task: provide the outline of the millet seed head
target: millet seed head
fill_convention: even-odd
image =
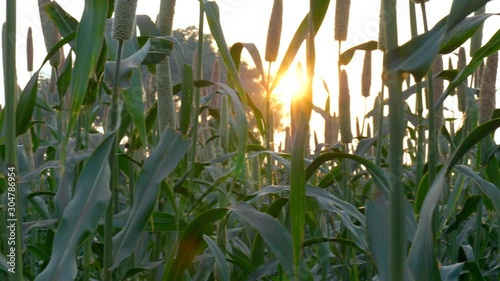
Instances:
[[[272,62],[276,61],[279,49],[282,28],[283,6],[283,0],[274,0],[274,2],[270,19],[267,37],[265,57],[265,61]]]
[[[114,17],[112,29],[112,38],[116,40],[129,40],[132,36],[133,32],[135,28],[135,17],[137,4],[137,0],[115,0],[115,6]]]
[[[172,28],[175,9],[176,0],[161,0],[160,5],[160,12],[159,12],[157,25],[159,31],[162,36],[168,36],[172,35]]]
[[[496,82],[498,63],[498,52],[488,56],[484,72],[481,83],[480,93],[479,100],[479,121],[482,123],[490,120],[491,119],[496,106]]]
[[[349,0],[338,0],[336,1],[335,24],[335,32],[334,37],[336,41],[345,41],[347,37],[348,32],[349,14],[351,1]]]
[[[366,51],[365,54],[362,72],[362,81],[361,79],[362,85],[361,90],[362,96],[367,97],[371,96],[370,95],[371,81],[371,76],[372,76],[371,72],[372,62],[372,52],[370,51]]]
[[[458,107],[459,111],[464,112],[465,112],[466,108],[467,101],[466,100],[466,91],[464,83],[466,83],[466,81],[457,86],[456,91],[457,96],[458,100]],[[457,67],[459,71],[465,68],[467,63],[466,62],[466,55],[465,50],[462,46],[459,50],[458,57]]]
[[[341,142],[344,144],[351,143],[353,138],[351,129],[350,108],[350,96],[348,82],[348,77],[346,71],[342,69],[340,78],[339,95],[339,104],[338,102],[339,110],[339,118],[340,126]]]
[[[27,47],[26,52],[27,50],[27,68],[28,72],[34,71],[33,70],[33,42],[32,31],[31,27],[29,27],[27,35]]]

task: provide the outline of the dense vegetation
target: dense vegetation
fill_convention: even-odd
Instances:
[[[264,61],[270,65],[280,60],[277,74],[266,71],[259,50],[251,43],[226,44],[216,2],[200,0],[200,26],[173,31],[175,0],[162,0],[157,21],[136,13],[137,0],[87,0],[80,21],[67,14],[54,0],[38,0],[47,53],[45,61],[54,69],[49,81],[40,76],[41,65],[22,90],[16,84],[16,1],[7,0],[7,19],[2,35],[6,105],[0,116],[0,155],[1,229],[0,280],[356,280],[500,280],[500,154],[492,136],[500,125],[500,113],[495,107],[500,31],[482,41],[482,23],[492,15],[484,12],[485,0],[454,0],[448,15],[432,28],[427,28],[425,1],[409,1],[413,40],[397,47],[396,0],[381,0],[380,38],[344,50],[342,43],[348,36],[350,0],[311,0],[309,9],[282,58],[277,58],[280,42],[283,6],[282,0],[274,0]],[[329,6],[335,7],[335,40],[339,42],[339,89],[330,89],[330,98],[338,98],[339,112],[331,113],[329,99],[324,108],[313,106],[313,78],[316,59],[315,35],[321,27]],[[372,52],[384,52],[383,86],[375,104],[353,134],[351,130],[350,96],[346,68],[355,52],[365,55],[362,81],[364,97],[370,95]],[[274,132],[281,126],[272,93],[297,59],[305,63],[297,67],[304,85],[301,95],[296,95],[290,108],[291,126],[282,147],[274,143]],[[310,141],[310,120],[313,109],[325,118],[325,141],[321,144],[316,136]],[[442,104],[456,95],[461,117],[444,119]],[[421,13],[426,32],[417,35],[416,22]],[[242,51],[249,51],[252,62],[241,61]],[[297,58],[300,46],[305,45],[305,58]],[[34,51],[28,39],[28,62]],[[470,38],[470,56],[463,48]],[[65,54],[62,47],[67,45],[72,50]],[[443,59],[449,59],[448,67],[443,67]]]

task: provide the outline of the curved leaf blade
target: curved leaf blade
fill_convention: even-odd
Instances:
[[[103,142],[94,152],[83,169],[78,181],[75,191],[75,195],[64,210],[62,218],[54,238],[52,254],[49,264],[35,280],[38,281],[74,280],[77,275],[76,251],[79,244],[91,234],[96,228],[100,220],[106,209],[111,196],[111,191],[109,190],[110,170],[108,161],[114,136],[112,133]]]
[[[471,148],[485,137],[495,131],[500,125],[500,117],[481,124],[470,133],[457,148],[452,156],[439,172],[433,182],[426,196],[421,209],[420,219],[410,252],[408,260],[410,268],[416,280],[439,280],[440,274],[434,245],[435,235],[432,229],[432,223],[435,209],[441,197],[441,194],[444,186],[446,176],[451,170],[466,153]]]
[[[142,170],[138,177],[135,189],[133,205],[130,210],[130,214],[123,229],[113,237],[113,248],[112,255],[113,261],[112,268],[116,268],[122,260],[129,256],[133,251],[139,240],[144,228],[150,217],[155,207],[161,181],[165,178],[176,168],[178,163],[186,153],[189,147],[190,141],[183,137],[183,135],[172,129],[166,129],[162,135],[158,144],[152,152],[150,157],[145,160]]]
[[[268,214],[259,212],[250,205],[242,202],[238,202],[229,207],[229,210],[233,211],[240,218],[257,230],[260,235],[272,250],[272,251],[279,261],[283,269],[287,274],[290,280],[294,280],[294,266],[291,257],[293,255],[292,250],[292,240],[290,235],[288,232],[278,221]],[[313,280],[310,271],[302,261],[300,264],[299,276],[299,280]]]
[[[184,232],[180,240],[176,258],[170,268],[166,268],[166,273],[168,270],[168,274],[164,274],[163,281],[171,280],[181,280],[181,277],[184,271],[191,263],[203,239],[203,234],[211,227],[214,222],[225,216],[228,210],[225,208],[218,208],[216,209],[210,209],[202,213],[189,223]]]

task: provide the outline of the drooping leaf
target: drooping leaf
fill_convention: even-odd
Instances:
[[[454,264],[445,266],[442,266],[440,270],[441,278],[442,281],[458,281],[463,269],[464,263],[458,263]]]
[[[440,50],[442,45],[447,43],[444,39],[454,39],[454,42],[457,42],[455,35],[463,31],[456,27],[463,21],[466,16],[473,12],[479,7],[485,4],[488,0],[471,1],[461,0],[457,0],[453,2],[450,15],[444,18],[439,22],[429,31],[421,35],[415,37],[405,44],[390,51],[384,58],[384,66],[388,72],[411,73],[418,82],[425,76],[435,57]],[[466,40],[465,36],[459,36],[461,40]],[[467,35],[466,31],[461,35]],[[464,28],[469,28],[466,24]],[[456,10],[455,14],[451,13]],[[450,45],[457,45],[455,43]],[[449,47],[445,49],[448,51]]]
[[[140,72],[138,70],[143,63],[157,63],[171,53],[174,43],[165,37],[150,37],[140,50],[135,36],[130,40],[124,41],[123,52],[123,56],[125,59],[121,61],[120,72],[120,88],[125,89],[122,93],[122,97],[128,114],[139,133],[142,143],[146,143],[147,134],[146,130],[144,113],[143,88]],[[109,87],[112,88],[114,77],[116,62],[117,41],[112,38],[112,20],[107,20],[105,37],[110,59],[115,60],[106,62],[104,77],[104,81],[107,82]]]
[[[260,235],[269,246],[281,265],[283,269],[291,280],[294,280],[294,268],[293,263],[290,257],[292,256],[292,240],[290,235],[288,232],[278,221],[268,214],[259,212],[250,205],[242,202],[237,202],[229,207],[229,210],[233,211],[240,218],[257,230]],[[313,280],[310,272],[305,263],[301,260],[298,280]]]
[[[452,52],[458,48],[476,32],[483,24],[485,20],[489,18],[493,14],[484,14],[480,15],[466,18],[453,28],[453,30],[447,34],[441,47],[439,52],[442,54],[447,54]]]
[[[389,197],[389,179],[387,175],[380,167],[376,165],[372,162],[365,158],[355,155],[345,153],[337,152],[332,152],[328,153],[325,153],[315,158],[313,162],[307,167],[306,174],[307,181],[323,163],[336,159],[343,158],[353,160],[366,167],[370,174],[374,180],[377,186],[387,199]]]
[[[213,255],[217,265],[217,268],[219,272],[219,277],[221,281],[229,281],[230,274],[227,262],[224,255],[222,251],[215,241],[213,239],[206,235],[204,235],[203,238],[207,244],[211,251],[212,255]]]
[[[484,194],[488,200],[490,200],[494,207],[497,216],[500,217],[500,191],[497,186],[490,182],[484,179],[473,171],[471,167],[463,165],[458,165],[453,168],[457,171],[469,177],[476,183],[478,187]]]
[[[134,268],[128,269],[122,279],[124,281],[129,280],[138,274],[142,272],[144,272],[152,270],[156,268],[164,263],[164,261],[158,261],[156,262],[149,262],[147,263]]]
[[[486,44],[475,52],[473,57],[464,69],[461,70],[449,84],[445,91],[436,102],[435,107],[436,111],[440,107],[448,95],[459,85],[468,77],[483,63],[483,59],[491,55],[500,50],[500,30],[496,32]]]
[[[376,50],[378,46],[378,42],[376,41],[369,41],[364,43],[363,43],[353,47],[345,51],[340,55],[339,60],[339,64],[341,65],[345,65],[349,64],[354,54],[357,50],[371,51]]]
[[[469,196],[465,201],[462,208],[455,218],[446,229],[443,233],[443,235],[445,235],[454,230],[457,229],[460,224],[471,216],[477,209],[477,207],[480,202],[481,197],[479,196]]]
[[[420,215],[420,219],[410,252],[408,260],[410,268],[416,280],[439,280],[440,277],[434,243],[435,237],[432,227],[432,223],[434,215],[434,211],[441,197],[442,190],[445,185],[446,176],[458,162],[469,150],[469,149],[500,127],[500,118],[483,123],[474,129],[461,143],[437,175],[432,184],[423,203]]]
[[[50,262],[44,270],[36,277],[36,281],[74,280],[78,273],[76,260],[78,245],[85,239],[89,237],[96,228],[100,219],[104,213],[111,197],[111,192],[109,188],[110,174],[110,170],[108,160],[110,153],[114,135],[110,135],[103,142],[94,152],[83,169],[77,183],[74,196],[65,209],[59,224],[54,240]]]
[[[175,216],[164,212],[154,211],[151,216],[148,222],[145,226],[143,230],[147,232],[167,232],[184,231],[187,225],[185,221],[177,219]],[[130,215],[130,209],[128,209],[114,216],[113,217],[113,227],[120,229],[123,229]]]
[[[49,16],[54,22],[58,30],[64,38],[67,36],[78,29],[79,22],[68,13],[55,1],[51,1],[50,3],[45,6],[45,8]]]
[[[19,99],[16,110],[16,136],[21,135],[29,129],[30,122],[32,118],[34,108],[36,103],[38,83],[38,78],[39,70],[33,74],[26,86],[23,90]]]
[[[164,59],[166,55],[170,53],[173,47],[173,43],[167,39],[162,37],[150,38],[141,49],[124,59],[120,61],[119,82],[119,88],[123,90],[130,89],[131,84],[130,82],[132,75],[132,71],[138,68],[142,63],[157,63]],[[108,85],[109,88],[112,88],[114,81],[116,65],[116,61],[107,61],[106,66],[104,80]],[[153,56],[154,59],[151,58],[147,61],[148,56]]]
[[[390,249],[390,232],[389,234],[390,225],[388,219],[390,215],[388,202],[381,197],[379,197],[374,200],[368,201],[366,205],[367,211],[366,215],[368,239],[369,246],[376,263],[379,275],[379,280],[390,280],[391,271],[389,257],[388,253]],[[404,273],[406,281],[419,280],[414,278],[411,273],[407,263],[405,262],[405,266]]]
[[[160,182],[165,178],[173,171],[188,149],[190,141],[185,138],[179,133],[172,129],[167,129],[163,133],[157,146],[153,150],[149,158],[145,160],[142,170],[138,177],[135,188],[133,204],[130,209],[130,214],[124,228],[113,237],[113,246],[112,255],[113,261],[112,268],[116,268],[120,263],[124,259],[130,255],[139,241],[145,226],[155,207],[159,189]]]
[[[194,220],[190,222],[180,238],[176,258],[169,268],[167,266],[163,279],[164,281],[173,280],[182,280],[181,277],[184,271],[191,263],[196,254],[203,239],[203,234],[210,228],[214,222],[222,218],[227,212],[227,208],[219,208],[215,209],[210,209],[197,216]]]

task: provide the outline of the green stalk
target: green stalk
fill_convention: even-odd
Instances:
[[[381,164],[382,149],[382,145],[383,137],[382,139],[383,129],[384,108],[384,104],[383,102],[384,98],[384,94],[385,88],[383,84],[381,87],[382,88],[378,96],[378,101],[379,99],[378,106],[379,104],[378,113],[378,117],[376,121],[379,124],[374,124],[374,127],[377,126],[377,138],[376,157],[376,164],[379,165]]]
[[[168,55],[164,61],[157,65],[157,80],[158,102],[157,112],[158,110],[158,118],[159,134],[161,134],[165,128],[176,128],[175,111],[175,106],[173,98],[170,63]],[[168,36],[172,35],[172,25],[174,14],[175,0],[162,0],[160,4],[160,10],[158,18],[158,28],[162,36]]]
[[[390,281],[399,281],[404,280],[404,268],[406,257],[406,240],[404,198],[405,200],[403,177],[403,139],[405,128],[403,128],[403,109],[402,84],[403,80],[399,72],[387,72],[387,79],[386,84],[389,90],[389,132],[390,136],[389,147],[389,165],[390,187],[391,194],[390,199],[390,258]],[[384,27],[386,38],[385,46],[387,51],[395,49],[398,45],[396,0],[383,0],[388,14],[393,16],[384,18]],[[398,59],[389,56],[387,60]]]
[[[420,81],[416,85],[416,112],[418,116],[418,137],[417,141],[416,162],[416,185],[419,184],[423,176],[425,152],[425,147],[424,143],[425,137],[425,129],[423,125],[423,102],[422,87]],[[417,27],[417,23],[415,3],[410,1],[410,18],[411,34],[412,38],[418,35]]]
[[[111,126],[107,126],[109,131],[114,132],[113,143],[111,150],[111,154],[109,158],[109,162],[111,174],[110,181],[110,189],[112,194],[106,213],[104,229],[104,253],[103,276],[103,280],[110,281],[112,277],[112,271],[110,268],[112,264],[112,247],[113,227],[112,223],[115,210],[114,202],[117,200],[118,174],[119,172],[117,155],[118,145],[117,128],[119,116],[119,83],[118,85],[120,67],[124,41],[122,40],[118,40],[116,61],[115,70],[115,75],[113,85],[112,101],[111,105],[110,114]]]
[[[437,158],[438,154],[437,137],[435,123],[434,93],[433,86],[433,75],[432,70],[429,70],[427,77],[427,108],[429,112],[428,115],[429,144],[428,165],[428,171],[429,187],[432,183],[436,175]],[[425,2],[422,2],[421,5],[424,27],[425,32],[428,32],[427,15],[426,13]]]
[[[314,38],[315,34],[312,21],[313,3],[311,0],[310,5],[308,32],[306,40],[306,59],[307,69],[305,89],[303,94],[299,100],[292,101],[292,109],[298,116],[292,116],[292,122],[296,121],[297,126],[293,135],[293,140],[291,156],[291,188],[289,205],[291,217],[291,224],[294,272],[294,280],[299,280],[299,266],[302,253],[302,245],[304,237],[305,227],[305,190],[306,180],[304,159],[306,154],[306,149],[308,138],[310,118],[313,106],[312,103],[313,90],[312,86],[315,62],[315,51]]]
[[[194,109],[192,112],[192,122],[191,120],[192,128],[192,147],[190,157],[190,170],[189,191],[192,191],[194,186],[195,168],[198,130],[198,119],[200,104],[200,88],[196,87],[194,91]],[[199,13],[199,34],[197,50],[196,80],[201,80],[202,76],[203,52],[203,43],[204,21],[204,6],[203,1],[200,0]],[[183,205],[181,205],[181,215],[182,213]]]
[[[16,49],[16,0],[7,0],[6,5],[6,51],[5,49],[7,65],[5,86],[6,84],[5,100],[6,104],[5,109],[5,122],[10,125],[6,127],[6,165],[9,167],[14,167],[16,174],[18,173],[16,131],[16,95],[17,87],[15,68],[16,70]],[[22,195],[19,187],[16,187],[15,194],[16,203],[15,208],[16,213],[15,244],[16,263],[15,280],[21,281],[24,280],[23,273],[22,238],[22,231],[21,224],[22,220],[21,213],[21,201]]]
[[[272,142],[272,137],[273,131],[271,119],[272,118],[270,98],[271,95],[269,87],[270,83],[270,76],[271,66],[272,62],[270,61],[268,65],[268,77],[266,85],[266,96],[265,101],[266,105],[266,125],[267,123],[266,132],[266,150],[271,151],[273,147]],[[266,174],[267,180],[267,185],[273,185],[272,178],[272,157],[270,153],[267,156]]]

